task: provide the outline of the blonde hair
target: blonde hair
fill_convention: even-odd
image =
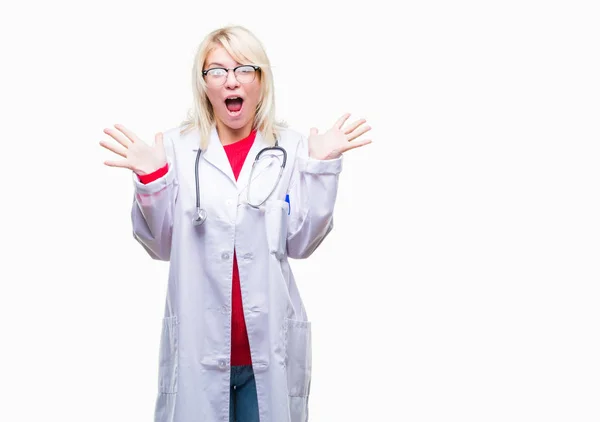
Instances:
[[[259,75],[261,84],[261,92],[252,128],[260,131],[265,140],[269,144],[273,146],[279,135],[279,129],[287,125],[283,122],[277,122],[275,116],[274,85],[270,62],[262,44],[253,33],[241,26],[234,25],[222,27],[209,33],[197,48],[192,71],[192,88],[194,100],[194,106],[189,110],[187,119],[182,122],[182,134],[198,128],[200,135],[200,149],[206,149],[215,121],[214,111],[206,93],[207,88],[202,72],[207,57],[215,48],[222,47],[239,63],[255,65],[260,67]]]

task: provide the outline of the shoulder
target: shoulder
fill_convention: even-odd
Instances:
[[[181,130],[182,128],[178,126],[179,127],[172,127],[167,129],[162,132],[165,139],[169,139],[172,140],[175,138],[180,136]]]
[[[165,146],[167,146],[175,151],[182,148],[187,149],[191,149],[198,145],[199,139],[199,131],[194,128],[187,128],[183,125],[179,125],[167,129],[163,131],[163,138],[165,142]]]
[[[304,137],[304,135],[298,130],[297,129],[286,126],[277,126],[278,131],[280,136],[282,140],[287,140],[287,141],[300,139]]]
[[[300,152],[307,149],[307,136],[302,133],[298,130],[293,128],[285,127],[279,127],[279,144],[283,147],[290,152]]]

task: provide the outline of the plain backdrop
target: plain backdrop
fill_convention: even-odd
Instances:
[[[2,161],[0,300],[0,420],[5,421],[152,421],[157,383],[159,345],[168,263],[152,261],[131,236],[131,173],[102,165],[112,154],[99,146],[105,128],[120,122],[151,143],[155,133],[179,125],[192,103],[190,74],[197,45],[208,32],[226,24],[243,24],[262,40],[273,65],[278,116],[305,134],[313,126],[326,131],[344,111],[369,122],[374,143],[346,154],[332,233],[309,260],[292,262],[314,331],[314,361],[310,417],[313,422],[348,421],[467,422],[600,421],[600,186],[600,111],[599,14],[594,1],[432,1],[396,2],[136,1],[59,1],[4,4],[0,13]]]

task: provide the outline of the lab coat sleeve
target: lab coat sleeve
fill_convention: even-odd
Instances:
[[[172,142],[169,138],[165,137],[164,142],[168,165],[168,170],[165,175],[147,184],[140,183],[137,175],[133,174],[134,196],[131,214],[134,238],[140,243],[151,257],[156,260],[166,261],[170,260],[174,208],[178,190],[178,184],[176,176],[176,165]]]
[[[288,220],[287,253],[290,258],[301,259],[309,257],[323,241],[331,231],[333,227],[333,213],[337,195],[339,175],[342,169],[343,157],[329,160],[317,160],[309,157],[305,138],[301,141],[289,187],[289,204],[290,214]]]

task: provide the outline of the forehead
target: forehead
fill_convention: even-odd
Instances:
[[[221,46],[217,46],[206,56],[205,66],[213,66],[217,65],[227,67],[234,67],[240,64]]]

